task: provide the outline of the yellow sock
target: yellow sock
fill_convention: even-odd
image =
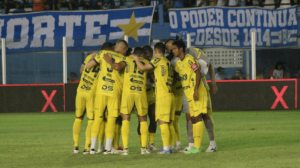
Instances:
[[[117,118],[108,116],[107,121],[107,127],[105,127],[105,134],[106,138],[113,139],[114,137],[115,131],[116,119]]]
[[[180,141],[179,134],[179,120],[180,116],[179,115],[175,115],[175,121],[174,119],[173,124],[175,131],[175,141]]]
[[[141,147],[142,145],[141,134],[140,136],[139,134],[139,140]]]
[[[149,133],[149,143],[150,145],[154,143],[156,133]]]
[[[166,147],[170,145],[170,129],[168,124],[161,124],[160,127],[161,131],[161,135],[163,143],[163,146]]]
[[[115,149],[118,149],[119,147],[119,142],[121,130],[121,125],[117,124],[116,123],[115,129],[115,133],[113,141],[113,145]]]
[[[130,121],[126,120],[123,120],[122,123],[122,140],[124,149],[128,149],[129,133],[130,129],[129,124],[130,126]]]
[[[170,140],[169,138],[170,142],[170,145],[174,145],[175,141],[175,130],[172,122],[170,125],[169,123],[170,135]]]
[[[105,131],[108,125],[108,124],[107,120],[104,125],[105,125],[104,128],[104,137],[106,137],[106,132]]]
[[[88,120],[88,124],[86,130],[86,136],[85,147],[86,151],[90,151],[91,141],[91,130],[94,120]]]
[[[100,127],[98,138],[98,142],[103,144],[104,139],[104,135],[105,125],[106,122],[101,122]]]
[[[81,129],[82,121],[81,119],[75,118],[75,120],[73,126],[73,133],[74,147],[78,147],[79,145],[79,141]]]
[[[93,123],[91,131],[91,137],[93,138],[97,138],[99,133],[100,126],[102,122],[103,118],[97,117],[95,117],[94,123]]]
[[[193,124],[193,131],[194,143],[194,147],[196,148],[200,148],[201,146],[202,139],[203,137],[204,125],[203,121],[199,121],[201,122],[197,122],[196,124]]]
[[[147,121],[142,121],[144,122],[140,122],[140,126],[141,138],[141,147],[144,148],[146,147],[147,143],[148,129],[147,125]]]

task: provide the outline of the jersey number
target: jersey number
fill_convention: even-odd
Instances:
[[[134,73],[136,73],[137,69],[137,65],[135,60],[132,62],[135,64],[134,69]],[[138,71],[139,74],[143,75],[145,73],[142,71]],[[144,65],[145,65],[142,61],[141,63]]]
[[[89,69],[85,68],[85,72],[88,73],[92,70],[93,73],[94,73],[94,77],[97,77],[97,75],[100,69],[98,66],[94,66],[93,69],[91,68]]]

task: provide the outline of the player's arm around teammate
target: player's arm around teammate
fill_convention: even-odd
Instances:
[[[171,127],[171,131],[175,130],[174,131],[175,137],[172,137],[175,142],[176,140],[176,149],[180,150],[182,147],[180,140],[179,131],[179,121],[183,106],[183,92],[179,75],[178,73],[174,71],[173,79],[173,83],[172,90],[174,94],[175,100],[175,117],[173,122],[173,126]],[[172,44],[175,40],[174,39],[170,39],[165,42],[166,51],[168,55],[169,54],[167,57],[170,62],[174,57],[174,55],[172,52]]]
[[[73,126],[73,130],[74,148],[73,153],[75,154],[79,152],[79,141],[81,130],[82,121],[84,117],[84,114],[87,113],[88,123],[86,130],[86,137],[85,148],[83,154],[88,154],[90,150],[91,138],[91,128],[93,124],[94,120],[93,108],[94,94],[96,87],[96,83],[92,80],[97,79],[99,67],[95,67],[95,70],[87,69],[85,68],[85,64],[91,59],[95,58],[95,54],[90,54],[92,55],[87,56],[83,64],[83,68],[81,68],[83,72],[80,82],[78,86],[76,97],[76,109],[75,114],[76,112],[76,117]]]
[[[201,75],[199,66],[196,60],[190,55],[185,53],[185,45],[183,41],[174,41],[172,47],[172,51],[174,54],[174,56],[180,58],[180,61],[176,61],[179,63],[175,63],[175,70],[179,73],[182,80],[182,84],[185,95],[189,103],[189,109],[193,126],[194,147],[189,150],[190,151],[185,152],[186,154],[199,153],[200,151],[201,143],[203,135],[204,124],[203,123],[203,114],[207,114],[207,93],[203,83],[201,83]]]
[[[159,123],[161,129],[161,133],[163,144],[163,149],[156,153],[159,154],[170,154],[170,127],[169,123],[174,119],[175,110],[174,112],[174,97],[171,89],[173,78],[173,70],[170,63],[167,58],[164,57],[165,47],[163,43],[157,43],[154,47],[154,54],[156,58],[149,63],[144,65],[139,61],[137,56],[131,56],[135,58],[137,65],[140,69],[142,71],[154,69],[156,88],[156,119]]]
[[[128,46],[127,42],[123,40],[119,40],[116,44],[114,51],[107,51],[96,54],[98,55],[94,59],[88,62],[87,67],[92,67],[98,64],[100,65],[101,69],[99,73],[99,78],[97,82],[98,85],[95,96],[95,120],[92,128],[91,141],[91,150],[90,154],[95,154],[96,139],[97,139],[99,133],[99,129],[101,124],[103,120],[103,113],[107,107],[108,113],[107,122],[107,126],[105,130],[106,142],[105,149],[103,154],[110,154],[114,153],[112,146],[113,137],[114,137],[116,119],[119,115],[120,111],[119,112],[120,107],[121,91],[122,81],[121,76],[118,70],[117,70],[104,60],[104,55],[108,53],[108,54],[113,56],[114,62],[120,66],[116,67],[120,70],[125,66],[124,60],[125,60],[124,54],[126,53]]]

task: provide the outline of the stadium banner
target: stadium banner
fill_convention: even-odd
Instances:
[[[0,113],[3,112],[5,113],[10,112],[58,112],[65,111],[65,84],[13,84],[11,85],[0,85]]]
[[[181,9],[169,9],[170,31],[170,36],[174,37],[178,34],[185,41],[188,33],[191,35],[191,42],[192,46],[207,47],[223,47],[246,48],[251,47],[251,32],[256,32],[256,46],[259,48],[286,47],[297,46],[297,18],[298,6],[274,10],[255,7],[240,7],[236,8],[230,7],[231,8],[219,7],[209,7]]]
[[[4,15],[0,15],[0,32],[1,38],[6,38],[6,53],[20,52],[41,51],[62,51],[62,38],[67,37],[67,43],[68,51],[97,50],[101,49],[102,44],[107,41],[114,42],[120,39],[125,35],[129,35],[129,46],[140,46],[150,44],[150,38],[154,8],[152,5],[151,7],[147,7],[99,11],[78,11],[40,12],[24,14]]]

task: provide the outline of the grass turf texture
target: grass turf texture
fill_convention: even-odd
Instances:
[[[212,153],[205,153],[205,151],[200,154],[190,155],[186,155],[182,153],[178,153],[167,155],[140,155],[140,147],[138,137],[136,132],[137,118],[133,114],[130,126],[130,133],[129,146],[130,152],[128,156],[96,154],[94,155],[83,155],[85,130],[86,126],[86,117],[83,123],[80,141],[80,153],[76,155],[72,154],[73,146],[72,131],[72,127],[74,120],[74,113],[70,112],[48,113],[25,113],[1,114],[0,121],[0,167],[31,167],[86,167],[90,168],[95,167],[108,168],[119,167],[123,168],[128,167],[201,167],[244,168],[262,167],[266,168],[289,167],[300,167],[300,111],[254,111],[250,112],[214,112],[213,116],[215,123],[215,135],[218,148],[218,152]],[[187,145],[185,117],[183,114],[180,119],[180,133],[183,146]],[[162,147],[159,128],[158,126],[155,142],[158,147]],[[206,149],[209,144],[209,140],[205,129],[202,145]]]

